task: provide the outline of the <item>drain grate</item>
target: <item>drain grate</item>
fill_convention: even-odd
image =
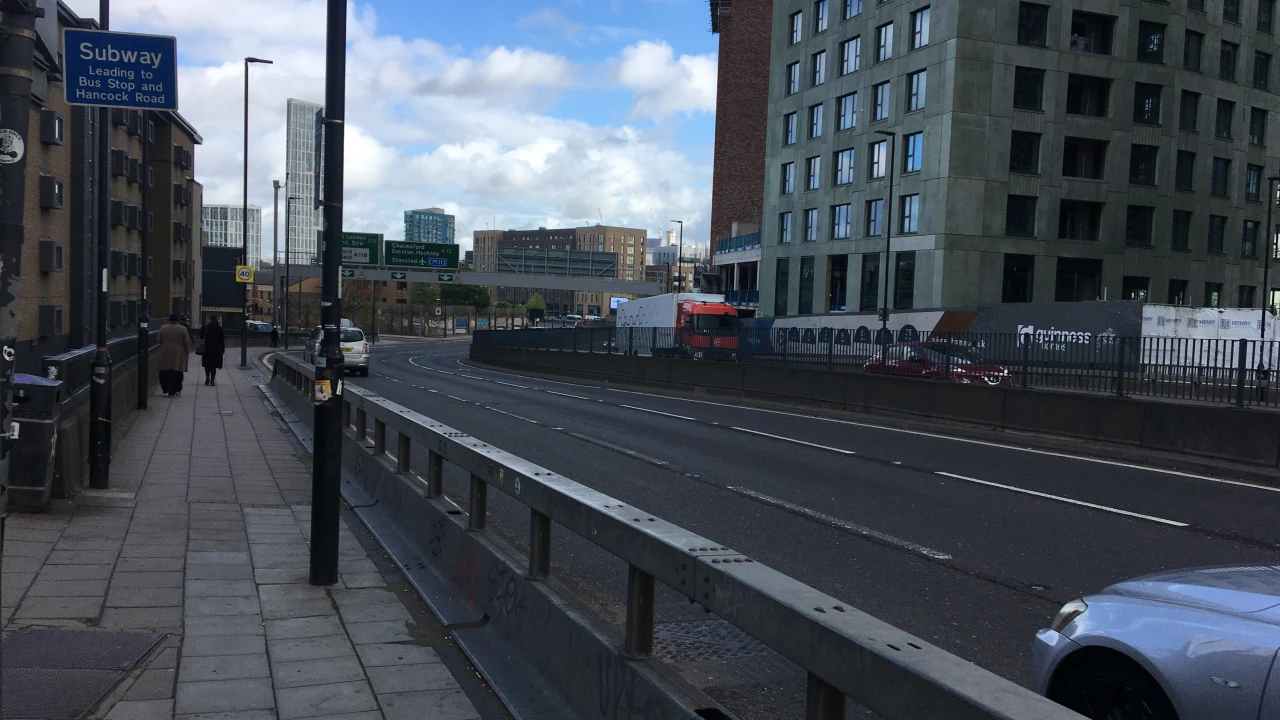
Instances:
[[[83,716],[116,684],[123,674],[133,668],[160,640],[161,635],[149,633],[43,629],[33,629],[15,634],[3,641],[3,685],[5,689],[0,716],[41,720],[71,720]]]
[[[774,654],[769,648],[724,620],[713,619],[693,621],[666,623],[655,626],[654,635],[654,657],[669,663],[680,663],[742,658]]]

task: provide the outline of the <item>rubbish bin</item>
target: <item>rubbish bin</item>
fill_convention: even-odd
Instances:
[[[9,506],[18,509],[42,509],[50,502],[54,464],[63,382],[29,374],[15,373],[12,422],[17,426],[17,433],[10,446]]]

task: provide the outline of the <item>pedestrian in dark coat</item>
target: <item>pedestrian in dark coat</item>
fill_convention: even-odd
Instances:
[[[210,318],[202,330],[203,347],[202,364],[206,376],[205,385],[216,385],[216,376],[217,370],[223,368],[223,360],[226,347],[224,331],[218,319],[214,316]]]
[[[280,335],[277,327],[273,326],[271,332],[271,346],[275,349],[278,345]]]
[[[188,359],[193,347],[188,330],[178,323],[179,318],[177,314],[170,314],[170,322],[159,331],[160,349],[157,366],[161,390],[169,397],[180,396],[183,383],[183,377],[188,368]]]

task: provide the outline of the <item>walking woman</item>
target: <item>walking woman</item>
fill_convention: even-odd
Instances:
[[[159,331],[159,338],[161,347],[157,365],[161,390],[169,397],[176,397],[181,395],[184,375],[188,368],[188,358],[194,348],[188,330],[178,323],[179,317],[176,313],[169,316],[170,322]]]
[[[205,372],[205,385],[216,385],[216,376],[217,370],[222,368],[225,350],[225,333],[217,317],[213,315],[206,323],[202,331],[203,345],[202,366]]]

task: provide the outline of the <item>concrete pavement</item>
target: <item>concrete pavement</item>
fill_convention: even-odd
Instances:
[[[148,631],[165,634],[156,647],[89,715],[110,720],[145,720],[174,717],[249,720],[310,718],[459,720],[508,717],[440,628],[365,537],[360,526],[341,528],[340,583],[325,589],[307,584],[311,460],[296,447],[265,405],[256,368],[241,372],[230,354],[216,387],[202,386],[195,357],[182,398],[152,397],[150,409],[141,413],[113,457],[111,490],[89,492],[73,502],[58,501],[44,514],[10,514],[0,581],[4,593],[0,619],[6,637],[29,628],[77,628]],[[12,709],[4,717],[22,720]]]

